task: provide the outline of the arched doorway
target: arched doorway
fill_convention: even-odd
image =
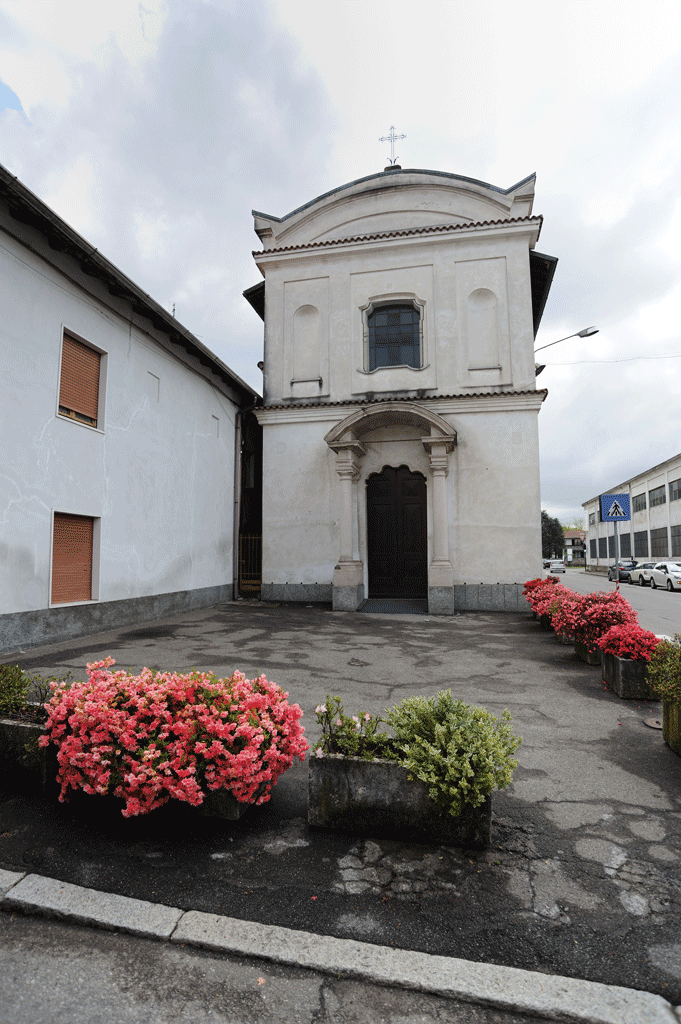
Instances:
[[[385,467],[380,474],[372,474],[367,480],[367,533],[369,598],[404,598],[421,599],[428,596],[427,555],[426,482],[422,474],[413,472],[405,465],[398,468]]]

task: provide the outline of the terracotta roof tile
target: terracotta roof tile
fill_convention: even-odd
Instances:
[[[266,404],[262,406],[263,410],[302,408],[323,408],[359,405],[371,405],[384,403],[405,402],[425,402],[474,397],[474,398],[515,396],[529,394],[538,394],[543,396],[542,401],[548,394],[548,389],[523,389],[521,390],[488,392],[460,393],[419,397],[411,396],[401,398],[389,397],[368,399],[364,398],[322,402],[313,400],[300,402]]]

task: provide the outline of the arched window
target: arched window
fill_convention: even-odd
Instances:
[[[405,366],[416,368],[421,367],[421,311],[415,304],[405,302],[375,307],[367,316],[369,371],[382,367]]]

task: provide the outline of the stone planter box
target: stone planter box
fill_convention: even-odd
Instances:
[[[19,791],[39,791],[48,792],[57,791],[56,778],[58,768],[56,749],[52,746],[36,749],[36,742],[45,732],[44,726],[28,721],[12,719],[0,719],[0,765],[8,788]],[[27,742],[31,744],[30,754],[26,749]]]
[[[663,737],[664,741],[677,755],[681,756],[681,702],[667,700],[663,700]]]
[[[599,648],[595,652],[589,651],[588,646],[575,640],[574,643],[574,652],[581,660],[590,665],[601,665],[601,652]]]
[[[376,760],[372,761],[338,755],[327,755],[321,758],[311,757],[309,763],[308,822],[311,826],[365,836],[407,838],[429,843],[482,849],[490,845],[492,800],[490,795],[478,808],[466,806],[461,816],[454,818],[431,801],[426,784],[416,780],[409,782],[406,768],[391,761]]]
[[[238,821],[255,803],[240,802],[228,791],[222,789],[213,791],[209,789],[205,794],[204,801],[196,808],[203,816],[216,817],[231,821]],[[264,788],[264,783],[257,792],[255,799],[259,796]]]
[[[644,660],[635,660],[622,658],[603,652],[602,657],[603,677],[608,687],[619,697],[623,699],[636,699],[653,700],[657,699],[651,690],[647,682],[647,672],[648,662]]]

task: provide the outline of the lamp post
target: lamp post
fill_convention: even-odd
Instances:
[[[542,346],[534,350],[535,354],[539,351],[573,337],[589,337],[600,331],[596,326],[591,326],[557,340]],[[535,376],[538,376],[546,366],[535,363]]]

